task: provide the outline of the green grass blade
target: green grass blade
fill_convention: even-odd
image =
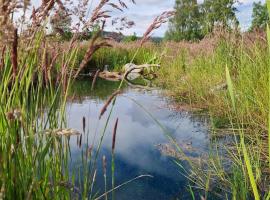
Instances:
[[[233,110],[236,111],[235,96],[234,97],[233,85],[232,81],[228,67],[227,65],[226,68],[226,79],[227,83],[230,96],[232,102]]]
[[[242,137],[241,135],[241,140],[242,152],[243,150],[245,164],[247,169],[250,182],[253,192],[253,193],[255,200],[260,200],[260,197],[257,186],[254,175],[253,174],[252,167],[248,154],[245,144],[243,135]]]
[[[269,77],[268,86],[268,97],[269,95],[268,104],[268,110],[269,108],[268,115],[268,153],[269,159],[268,157],[269,161],[268,159],[269,165],[269,169],[270,167],[270,67],[268,63],[268,79]],[[267,25],[267,37],[268,45],[269,57],[270,55],[270,33],[269,22]],[[266,1],[267,5],[268,14],[270,17],[270,0],[268,0]],[[270,59],[269,60],[270,62]]]

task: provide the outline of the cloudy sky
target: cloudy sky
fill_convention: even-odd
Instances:
[[[125,34],[133,34],[134,32],[138,35],[142,35],[148,26],[157,15],[164,11],[172,10],[173,9],[175,0],[136,0],[136,5],[130,5],[128,10],[124,13],[129,19],[134,21],[137,24],[134,28],[127,30],[124,31]],[[243,30],[247,30],[251,23],[252,7],[253,2],[259,2],[260,0],[244,0],[240,0],[240,4],[237,4],[238,12],[237,11],[237,16],[240,22],[241,27]],[[167,28],[167,25],[162,26],[159,30],[155,31],[154,36],[163,36]],[[198,0],[199,3],[203,2],[203,0]],[[261,1],[261,2],[265,2],[265,0],[261,0]],[[112,27],[108,27],[109,30]]]
[[[128,6],[129,7],[124,13],[118,12],[112,12],[111,14],[115,17],[121,17],[126,16],[130,20],[134,21],[136,25],[133,28],[122,31],[124,34],[129,35],[135,33],[139,36],[141,36],[155,17],[165,11],[173,10],[175,0],[136,0],[136,5],[129,3]],[[238,19],[239,19],[242,30],[247,30],[251,23],[252,7],[252,3],[262,1],[264,4],[265,0],[239,0],[239,2],[236,6],[238,10],[237,15]],[[167,29],[167,23],[160,28],[154,32],[153,36],[163,36]],[[37,7],[41,2],[41,0],[32,0],[33,6]],[[98,4],[100,0],[92,0],[91,7],[94,8]],[[106,30],[111,31],[117,31],[109,24],[106,28]],[[203,0],[198,0],[199,4],[203,2]],[[113,2],[117,2],[117,0],[110,0]],[[130,2],[130,0],[126,0],[125,2]],[[74,2],[78,2],[78,0],[74,0]]]

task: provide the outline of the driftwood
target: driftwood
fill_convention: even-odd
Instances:
[[[132,63],[127,63],[129,64],[124,65],[123,69],[127,74],[132,72],[133,73],[141,73],[144,71],[142,70],[149,69],[150,69],[154,67],[160,67],[160,65],[156,64],[150,64],[136,65]]]
[[[106,70],[106,69],[103,71],[98,73],[98,77],[111,81],[120,81],[124,79],[129,80],[134,80],[142,76],[143,78],[143,73],[145,69],[147,69],[151,70],[151,68],[156,67],[160,67],[160,65],[156,64],[150,64],[136,65],[132,63],[129,63],[123,66],[123,73],[119,72],[111,72]]]
[[[119,81],[123,79],[123,77],[121,73],[117,72],[116,72],[102,71],[104,72],[100,72],[98,76],[103,79],[109,80],[112,81]]]

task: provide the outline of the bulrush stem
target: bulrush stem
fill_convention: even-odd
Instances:
[[[19,30],[15,29],[14,30],[13,35],[14,39],[13,37],[12,52],[11,58],[12,62],[13,76],[14,80],[17,74],[18,66],[18,59],[17,61],[18,55],[17,49],[18,47],[18,35],[17,31]]]
[[[107,166],[106,160],[106,156],[103,156],[103,169],[104,183],[105,192],[106,196],[105,194],[105,200],[109,199],[108,198],[107,193],[106,195],[107,191],[107,174],[106,170]]]
[[[114,126],[113,132],[112,147],[112,161],[111,165],[112,177],[112,191],[113,189],[112,196],[112,200],[116,199],[115,198],[114,194],[115,180],[115,154],[114,156],[115,149],[116,135],[118,124],[118,117],[117,119]]]

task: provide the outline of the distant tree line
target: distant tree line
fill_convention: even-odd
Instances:
[[[174,17],[170,21],[168,30],[165,35],[165,39],[167,40],[182,41],[180,40],[194,41],[202,39],[207,34],[212,32],[217,27],[228,30],[239,30],[239,22],[236,16],[237,9],[236,4],[239,0],[204,0],[204,2],[200,4],[195,0],[175,0],[175,9],[176,13]],[[264,29],[269,19],[267,12],[266,4],[258,3],[254,3],[253,6],[252,25],[249,30],[251,31],[259,29]]]
[[[204,2],[200,4],[195,0],[175,0],[175,9],[176,13],[169,23],[169,27],[165,35],[165,40],[170,40],[179,41],[183,40],[192,41],[200,40],[213,31],[217,27],[227,30],[239,30],[239,22],[236,16],[237,9],[235,4],[240,0],[204,0]],[[60,35],[63,40],[70,40],[73,36],[71,28],[72,20],[69,14],[64,10],[59,10],[50,20],[53,35]],[[257,2],[259,3],[253,3],[252,23],[249,31],[265,30],[267,24],[269,20],[266,3]],[[139,40],[135,32],[133,35],[127,36],[111,32],[104,32],[104,36],[113,36],[117,37],[117,41],[120,40],[124,42],[129,42]],[[81,36],[81,40],[87,40],[91,38],[93,34],[93,31],[84,31]]]

